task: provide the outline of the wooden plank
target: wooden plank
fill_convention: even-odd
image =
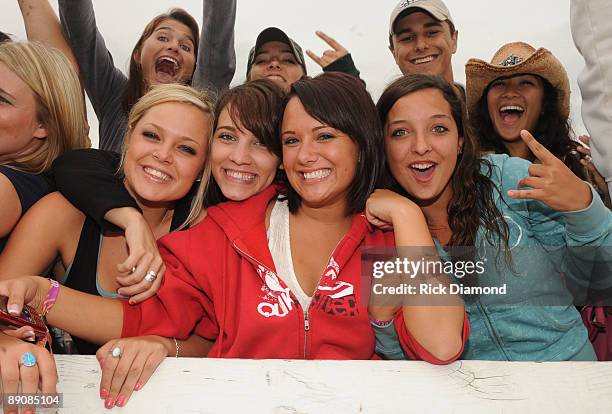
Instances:
[[[134,394],[126,407],[114,411],[134,413],[150,412],[179,413],[253,412],[278,414],[293,413],[391,413],[402,412],[441,413],[597,413],[612,412],[612,362],[511,363],[482,361],[460,361],[447,366],[437,366],[415,361],[317,361],[239,360],[167,358],[144,389]],[[64,413],[107,412],[98,396],[100,371],[97,361],[91,356],[56,356],[60,376],[59,391],[64,393]]]

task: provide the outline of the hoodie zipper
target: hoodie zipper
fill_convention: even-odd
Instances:
[[[308,331],[310,330],[309,313],[309,309],[306,309],[304,313],[304,344],[303,355],[304,359],[307,359],[307,347]]]
[[[307,353],[308,333],[310,330],[310,325],[309,312],[312,302],[311,303],[308,308],[304,310],[304,351],[303,355],[304,359],[307,359]],[[334,256],[334,254],[339,245],[346,236],[346,234],[338,241],[331,254],[328,258],[327,262],[322,274],[321,274],[317,283],[315,291],[312,298],[314,298],[320,284],[331,260]]]
[[[304,317],[303,316],[304,336],[303,358],[307,360],[307,353],[308,333],[310,330],[310,323],[309,314],[310,306],[303,311]],[[332,251],[332,253],[327,259],[326,266],[317,283],[315,291],[315,294],[324,276],[331,259],[334,257],[334,254],[339,245],[346,236],[346,235],[340,239]],[[247,257],[265,269],[275,274],[277,274],[274,272],[251,255],[240,249],[233,241],[232,246],[243,255]],[[295,296],[293,292],[290,291],[291,296]],[[295,302],[296,298],[292,298]]]

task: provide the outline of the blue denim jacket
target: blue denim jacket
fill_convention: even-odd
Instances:
[[[593,202],[584,210],[561,214],[534,200],[516,200],[507,196],[508,190],[517,188],[518,181],[528,175],[529,161],[499,154],[484,157],[494,166],[490,176],[500,192],[495,195],[497,205],[509,226],[509,244],[513,260],[509,265],[504,259],[502,242],[498,238],[492,245],[485,239],[484,228],[479,230],[476,242],[478,258],[488,260],[487,272],[479,278],[479,286],[498,286],[506,283],[508,293],[501,304],[499,296],[481,296],[465,305],[471,328],[462,359],[504,360],[515,361],[556,361],[576,359],[596,359],[585,328],[565,283],[570,278],[584,285],[588,285],[593,269],[588,250],[579,250],[590,246],[606,264],[608,269],[595,285],[592,281],[590,286],[607,287],[612,285],[610,249],[599,249],[603,246],[612,247],[612,215],[593,190]],[[377,339],[377,351],[392,360],[403,356],[397,337],[383,328],[375,328]],[[567,251],[565,247],[578,248],[578,255],[574,250]],[[448,255],[439,247],[441,258]],[[498,251],[501,255],[497,258],[490,253]]]

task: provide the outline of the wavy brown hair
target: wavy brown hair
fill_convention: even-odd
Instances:
[[[396,102],[402,97],[421,90],[432,89],[440,91],[451,108],[451,113],[460,135],[464,138],[462,152],[458,155],[457,164],[450,180],[453,195],[448,206],[448,220],[452,234],[449,246],[474,248],[479,227],[483,227],[486,240],[492,245],[496,244],[495,235],[503,241],[507,263],[511,261],[508,242],[509,228],[501,212],[495,204],[494,195],[500,191],[490,178],[493,166],[489,161],[480,157],[480,145],[465,121],[467,119],[465,106],[448,82],[441,77],[419,74],[402,76],[386,88],[377,104],[378,113],[383,126],[387,121],[388,114]],[[392,190],[412,199],[412,195],[406,192],[392,175],[386,162],[381,186]],[[474,250],[469,248],[472,255]]]
[[[565,163],[576,176],[583,180],[588,180],[588,176],[584,166],[580,162],[580,156],[576,149],[579,144],[572,139],[573,133],[568,119],[562,115],[559,109],[560,96],[558,91],[545,79],[538,76],[543,85],[542,112],[534,129],[530,131],[537,140],[554,155]],[[495,130],[489,113],[487,96],[490,84],[485,90],[477,104],[475,113],[470,115],[470,121],[475,131],[479,133],[481,146],[484,151],[492,151],[496,153],[509,154],[503,140]]]

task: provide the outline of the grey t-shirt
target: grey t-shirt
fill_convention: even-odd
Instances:
[[[66,39],[70,45],[77,60],[86,91],[99,122],[99,149],[120,152],[127,125],[127,114],[123,106],[123,101],[127,86],[127,77],[115,65],[102,36],[97,27],[92,0],[59,0],[60,17]],[[236,0],[203,0],[203,16],[197,62],[192,82],[194,87],[217,92],[229,87],[235,71],[234,30],[236,10]]]

